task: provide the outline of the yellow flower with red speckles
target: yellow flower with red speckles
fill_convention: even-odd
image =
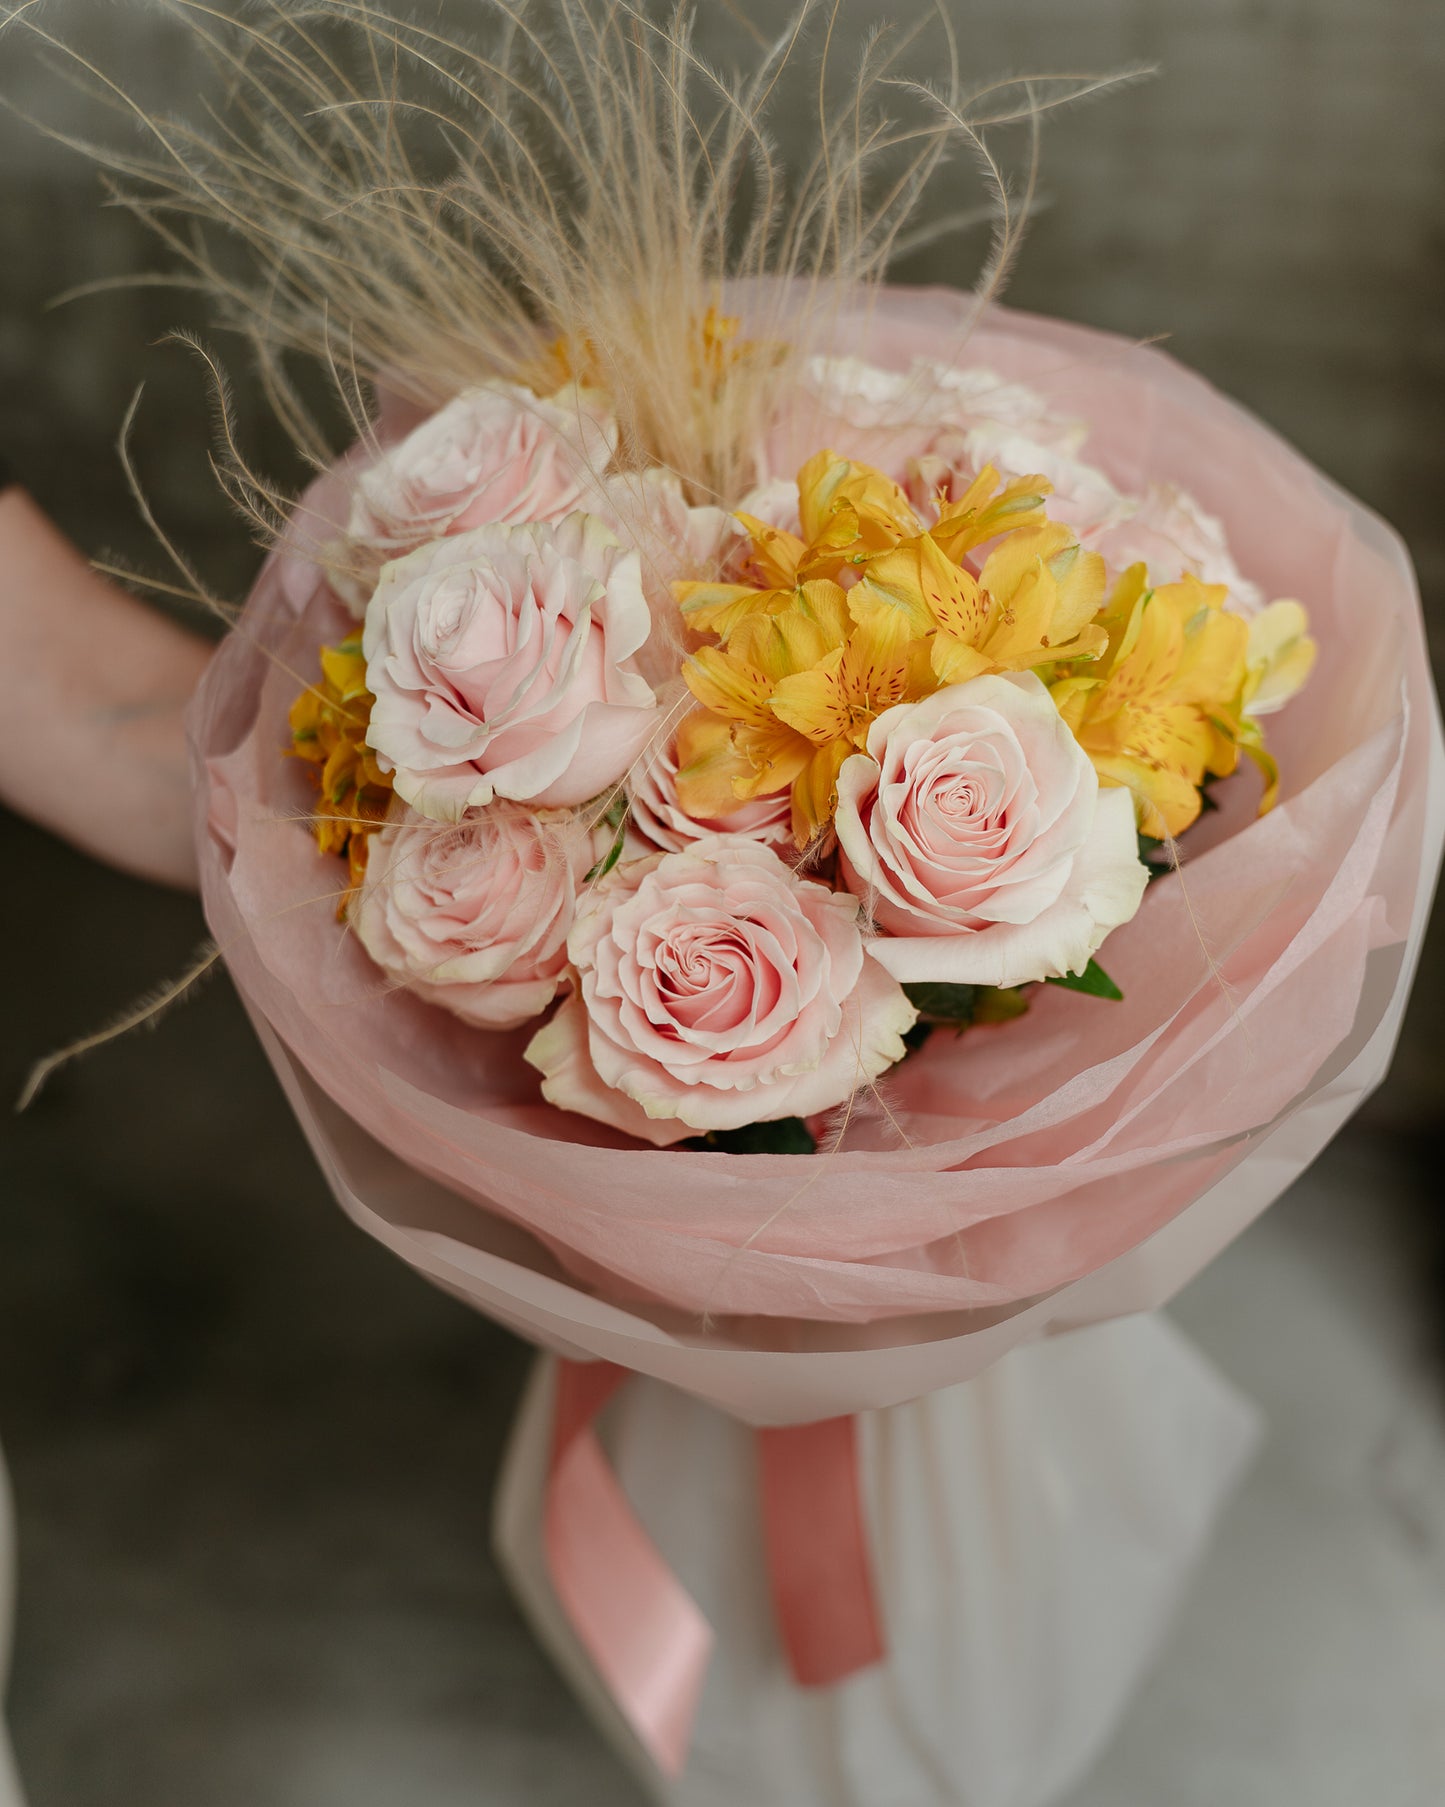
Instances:
[[[1091,758],[1104,784],[1126,786],[1134,796],[1141,832],[1158,839],[1182,834],[1200,815],[1202,783],[1234,772],[1241,752],[1261,768],[1266,783],[1260,812],[1273,806],[1278,787],[1278,768],[1265,746],[1257,715],[1279,706],[1305,682],[1315,654],[1299,603],[1276,601],[1250,622],[1226,609],[1227,589],[1189,577],[1153,589],[1142,564],[1125,571],[1098,620],[1109,641],[1105,654],[1088,667],[1064,673],[1051,690],[1064,720]]]
[[[320,651],[321,680],[298,695],[289,712],[293,754],[309,764],[319,795],[313,814],[313,831],[321,851],[346,856],[351,891],[359,886],[364,875],[369,838],[386,818],[392,795],[392,779],[378,764],[365,739],[373,701],[366,684],[366,665],[359,633],[334,646],[323,646]]]
[[[978,675],[1098,656],[1108,639],[1093,620],[1104,594],[1104,566],[1098,555],[1081,549],[1071,531],[1043,518],[1047,482],[1034,476],[1004,484],[989,467],[926,528],[902,490],[882,472],[823,450],[798,473],[800,534],[739,515],[751,542],[740,563],[746,582],[677,585],[685,620],[723,642],[694,652],[683,673],[698,702],[731,725],[729,749],[679,769],[678,794],[684,808],[699,816],[716,816],[743,800],[792,788],[794,839],[803,847],[831,820],[838,773],[845,758],[864,747],[870,725],[884,710]],[[977,574],[963,561],[991,540],[996,542]]]

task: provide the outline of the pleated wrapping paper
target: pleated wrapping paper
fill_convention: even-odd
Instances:
[[[1310,685],[1270,727],[1285,780],[1277,809],[1254,820],[1255,788],[1241,779],[1185,842],[1186,869],[1155,882],[1134,920],[1110,937],[1107,963],[1125,998],[1116,1005],[1045,987],[1020,1021],[933,1039],[885,1082],[894,1128],[866,1114],[843,1151],[804,1157],[645,1149],[543,1104],[519,1034],[487,1034],[393,989],[334,918],[338,871],[310,839],[305,775],[282,755],[289,701],[347,619],[304,554],[308,528],[268,563],[237,632],[215,659],[192,713],[204,903],[212,929],[342,1205],[407,1261],[537,1343],[650,1372],[758,1423],[800,1421],[900,1401],[971,1376],[1023,1338],[1159,1305],[1290,1184],[1385,1073],[1398,1030],[1438,868],[1445,805],[1440,734],[1413,577],[1397,537],[1250,416],[1160,352],[1077,327],[994,309],[973,332],[965,356],[1091,423],[1086,455],[1126,492],[1158,479],[1183,485],[1224,522],[1237,564],[1268,593],[1303,600],[1321,651]],[[901,370],[917,356],[949,356],[961,336],[967,301],[950,291],[887,290],[872,310],[831,320],[834,348]]]

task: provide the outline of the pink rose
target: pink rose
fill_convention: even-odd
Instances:
[[[642,471],[612,472],[603,482],[601,499],[591,505],[624,541],[641,552],[645,581],[665,588],[675,579],[707,575],[719,564],[731,542],[741,537],[741,530],[725,510],[709,505],[688,504],[678,477],[654,465]]]
[[[627,781],[631,825],[650,847],[666,852],[677,852],[714,833],[741,835],[776,848],[785,858],[794,851],[789,790],[743,803],[725,816],[705,819],[689,816],[679,805],[676,788],[679,763],[679,740],[687,731],[727,745],[730,725],[713,716],[690,716],[674,736],[654,744],[636,763]]]
[[[1071,526],[1086,544],[1130,517],[1136,504],[1116,489],[1104,473],[1078,456],[1087,432],[1084,423],[1055,414],[1046,398],[983,367],[952,368],[918,359],[908,372],[887,371],[851,358],[813,359],[804,367],[797,392],[777,422],[761,463],[773,471],[809,437],[881,469],[901,484],[925,523],[935,521],[939,494],[956,501],[985,466],[991,465],[1006,479],[1041,473],[1054,487],[1046,505],[1050,518]],[[741,504],[742,510],[788,531],[798,532],[798,494],[789,471],[759,484]]]
[[[719,834],[681,851],[621,865],[584,900],[568,943],[579,989],[533,1039],[525,1057],[544,1074],[542,1091],[551,1102],[663,1146],[693,1133],[821,1112],[843,1102],[904,1055],[902,1037],[917,1015],[898,984],[864,954],[855,899],[794,875],[772,850],[741,837]]]
[[[917,460],[948,456],[965,432],[985,425],[1009,431],[1062,455],[1076,452],[1087,430],[1080,422],[1056,414],[1045,397],[1023,385],[1006,381],[984,366],[957,368],[918,358],[907,371],[886,370],[852,357],[818,358],[806,362],[795,389],[770,430],[759,457],[760,478],[790,478],[807,457],[824,445],[881,469],[902,484]]]
[[[542,816],[514,804],[499,802],[458,824],[441,826],[418,816],[388,823],[371,842],[364,885],[349,911],[350,922],[369,956],[399,985],[481,1027],[512,1028],[540,1014],[554,998],[567,970],[566,940],[573,921],[575,896],[596,856],[594,836],[575,818]]]
[[[591,505],[624,544],[637,549],[644,592],[653,618],[654,632],[638,663],[645,676],[659,688],[675,678],[684,652],[685,628],[670,586],[679,579],[705,579],[719,575],[732,545],[742,539],[741,529],[728,513],[713,506],[688,504],[678,477],[655,466],[642,471],[614,472],[605,478],[600,499]]]
[[[775,477],[753,489],[739,502],[738,511],[779,529],[796,535],[800,533],[800,496],[796,479]]]
[[[1133,806],[1127,790],[1100,788],[1092,765],[1060,717],[1048,691],[1033,673],[984,675],[882,713],[870,728],[866,754],[849,757],[839,775],[836,826],[846,883],[869,904],[881,933],[868,949],[898,980],[1009,986],[1082,971],[1110,931],[1134,916],[1148,878],[1139,860]]]
[[[363,642],[373,706],[368,737],[403,800],[433,819],[454,820],[499,796],[546,806],[575,806],[618,782],[647,743],[657,722],[654,694],[634,663],[651,630],[636,552],[623,552],[603,521],[577,513],[557,526],[490,527],[434,542],[387,566],[367,609]]]
[[[1262,610],[1264,599],[1259,587],[1243,577],[1231,556],[1222,523],[1206,513],[1189,493],[1171,484],[1153,484],[1139,501],[1134,514],[1095,543],[1113,570],[1120,571],[1137,562],[1145,563],[1154,584],[1171,583],[1190,573],[1205,583],[1226,585],[1229,591],[1226,607],[1248,618]]]
[[[536,521],[559,522],[574,511],[598,508],[603,474],[613,457],[616,433],[611,420],[594,412],[584,392],[572,389],[548,401],[519,386],[495,384],[459,395],[364,470],[357,481],[347,527],[346,568],[335,581],[357,613],[362,613],[383,565],[428,542],[489,524],[518,525]]]

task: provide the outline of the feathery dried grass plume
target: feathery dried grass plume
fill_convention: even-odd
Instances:
[[[850,77],[840,77],[834,45],[844,0],[805,0],[771,40],[738,26],[751,66],[725,74],[699,54],[689,7],[654,14],[632,0],[477,0],[475,41],[426,12],[393,11],[366,0],[265,1],[237,12],[199,0],[159,0],[160,10],[185,26],[217,79],[193,115],[151,113],[53,32],[34,0],[0,17],[60,55],[100,102],[131,120],[131,148],[89,142],[120,200],[144,220],[255,348],[270,400],[299,447],[320,467],[334,456],[299,397],[287,360],[298,352],[323,362],[359,433],[366,431],[365,381],[432,409],[466,386],[498,378],[544,388],[571,373],[603,384],[620,419],[622,464],[656,463],[679,474],[693,498],[734,502],[748,483],[748,451],[778,383],[780,347],[882,278],[935,171],[962,149],[982,174],[995,236],[979,285],[985,299],[1007,274],[1033,180],[1017,200],[982,135],[989,126],[1023,121],[1120,79],[1082,75],[1007,81],[966,93],[945,0],[929,0],[907,28],[872,32]],[[768,126],[783,100],[815,110],[815,141],[804,169],[788,172]],[[268,538],[276,533],[281,502],[232,459],[232,493]],[[751,344],[732,339],[721,318],[726,282],[748,284]],[[780,278],[802,279],[809,305],[770,331],[767,311],[785,304]],[[926,40],[929,85],[908,75]]]
[[[210,941],[203,942],[184,971],[176,978],[156,987],[124,1010],[101,1029],[85,1035],[48,1054],[32,1065],[14,1107],[18,1115],[29,1109],[54,1074],[65,1065],[140,1028],[157,1026],[170,1009],[190,995],[223,957],[223,950]]]
[[[154,10],[182,28],[212,73],[188,107],[151,110],[60,34],[51,0],[0,0],[0,42],[28,36],[125,129],[108,139],[62,137],[101,166],[113,196],[154,231],[178,267],[150,280],[209,293],[222,323],[250,341],[268,400],[302,455],[320,471],[337,457],[295,379],[297,357],[321,365],[357,438],[372,437],[372,387],[431,411],[473,384],[510,381],[544,392],[574,377],[603,386],[618,424],[620,467],[660,466],[680,477],[691,500],[734,504],[751,484],[753,448],[779,391],[784,359],[805,355],[840,308],[864,306],[897,252],[963,222],[992,221],[992,242],[976,287],[980,309],[1006,279],[1030,205],[1042,113],[1125,79],[1111,74],[1012,79],[966,90],[946,0],[924,0],[908,27],[871,32],[851,73],[840,71],[835,44],[845,0],[804,0],[771,39],[740,23],[738,70],[715,68],[698,49],[692,7],[649,10],[646,0],[475,0],[469,37],[432,6],[412,14],[363,0],[154,0]],[[217,406],[216,474],[264,543],[285,534],[294,502],[249,468],[238,449],[230,392],[220,362],[203,350]],[[960,151],[982,180],[984,206],[920,224],[919,206],[931,178]],[[54,1065],[149,1020],[211,965],[210,953],[173,988],[38,1068],[28,1099]],[[1012,123],[1028,128],[1026,175],[1017,196],[983,134]],[[816,120],[802,169],[790,169],[769,127],[782,106]],[[146,513],[185,588],[158,584],[230,616]],[[747,296],[746,337],[728,316],[737,295]]]

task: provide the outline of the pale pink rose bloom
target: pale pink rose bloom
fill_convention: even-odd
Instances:
[[[677,579],[710,574],[725,556],[729,544],[741,534],[728,511],[713,506],[688,504],[677,476],[656,466],[644,470],[612,473],[603,481],[602,496],[593,509],[605,518],[625,543],[636,546],[641,554],[645,581],[664,587]]]
[[[916,460],[940,455],[940,441],[956,443],[959,433],[988,424],[1025,435],[1035,443],[1062,453],[1076,452],[1087,431],[1081,422],[1055,413],[1046,398],[1023,385],[1005,381],[984,366],[956,368],[917,358],[907,371],[884,370],[855,358],[812,358],[805,363],[787,403],[767,434],[758,456],[759,483],[794,477],[803,460],[824,446],[876,466],[902,484]]]
[[[520,386],[499,383],[467,391],[439,410],[361,472],[354,490],[346,532],[346,557],[334,584],[360,615],[383,565],[434,539],[460,534],[483,525],[558,522],[577,510],[599,510],[603,476],[615,449],[616,429],[593,395],[573,387],[547,400]]]
[[[1084,423],[1056,414],[1044,397],[983,367],[950,368],[918,359],[907,372],[886,371],[849,358],[811,360],[764,457],[765,467],[774,468],[788,445],[796,452],[806,438],[882,469],[902,485],[927,526],[937,518],[938,497],[956,501],[985,466],[992,465],[1004,480],[1039,473],[1054,486],[1046,506],[1050,518],[1071,525],[1085,544],[1129,517],[1135,505],[1102,472],[1077,456],[1086,434]],[[791,475],[776,470],[740,503],[741,510],[790,532],[798,532],[798,491]]]
[[[387,566],[368,606],[363,639],[369,689],[375,698],[368,737],[403,800],[434,820],[454,820],[498,796],[553,807],[577,805],[617,782],[649,741],[658,718],[653,691],[635,664],[651,628],[635,551],[624,551],[598,518],[577,513],[558,525],[490,526],[430,544]]]
[[[738,513],[746,514],[771,526],[796,535],[800,533],[800,503],[798,486],[793,478],[774,477],[757,486],[744,497],[738,506]]]
[[[905,371],[885,370],[854,358],[816,358],[808,360],[803,385],[836,420],[866,431],[891,431],[911,424],[926,427],[970,427],[984,421],[1028,434],[1034,441],[1071,451],[1081,445],[1087,429],[1081,421],[1055,413],[1046,397],[1024,385],[1007,381],[985,366],[954,367],[919,358]]]
[[[637,548],[643,590],[653,617],[654,631],[639,660],[639,670],[659,689],[675,678],[684,652],[685,626],[671,587],[678,580],[712,578],[721,574],[734,545],[742,540],[741,529],[729,514],[721,508],[688,504],[678,478],[657,466],[646,470],[614,473],[604,480],[602,497],[595,506],[623,544]]]
[[[674,736],[653,744],[634,765],[626,784],[630,808],[629,823],[646,846],[641,851],[678,852],[705,837],[717,833],[744,836],[775,848],[786,858],[794,851],[790,790],[749,801],[724,817],[704,819],[689,816],[678,803],[676,788],[678,770],[676,740]]]
[[[1241,574],[1230,552],[1222,523],[1204,511],[1189,492],[1170,484],[1155,484],[1140,498],[1132,517],[1096,541],[1096,547],[1116,573],[1139,561],[1145,563],[1154,584],[1171,583],[1190,573],[1206,583],[1227,585],[1229,594],[1226,607],[1248,618],[1257,614],[1265,602],[1260,588]]]
[[[855,898],[794,875],[773,851],[747,838],[720,834],[688,848],[621,866],[582,900],[569,944],[578,988],[529,1045],[526,1058],[544,1074],[542,1091],[548,1101],[664,1147],[698,1131],[730,1129],[785,1117],[807,1117],[839,1105],[901,1058],[916,1012],[896,982],[864,953]]]
[[[543,1013],[556,994],[567,972],[566,940],[573,921],[576,894],[596,856],[596,838],[577,818],[551,817],[501,800],[463,822],[443,826],[413,815],[388,823],[371,841],[364,883],[348,912],[349,922],[372,960],[400,986],[476,1025],[496,1029],[513,1028]]]
[[[1135,915],[1148,878],[1139,860],[1133,806],[1126,790],[1100,788],[1092,765],[1062,720],[1045,686],[1033,673],[984,675],[882,713],[869,731],[866,755],[852,755],[841,768],[835,824],[846,882],[868,905],[881,934],[868,945],[873,958],[900,980],[1010,986],[1083,971],[1109,932]]]

